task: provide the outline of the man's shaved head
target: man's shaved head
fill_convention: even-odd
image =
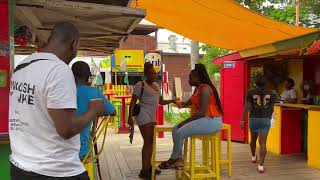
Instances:
[[[49,39],[49,43],[52,39],[52,41],[58,41],[61,43],[68,43],[72,41],[78,41],[79,39],[79,32],[77,28],[72,23],[64,22],[62,23],[56,24],[53,29],[51,33],[51,35]]]
[[[76,57],[79,44],[80,35],[79,31],[76,27],[76,26],[71,23],[67,22],[62,22],[64,23],[59,23],[55,25],[52,31],[47,45],[44,49],[44,51],[52,53],[59,57],[63,61],[68,64]]]

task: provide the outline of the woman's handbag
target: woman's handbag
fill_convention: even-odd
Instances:
[[[139,112],[140,114],[141,102],[144,90],[144,83],[142,80],[141,94],[140,92],[139,102],[136,104],[135,105],[133,109],[133,116],[138,116]]]

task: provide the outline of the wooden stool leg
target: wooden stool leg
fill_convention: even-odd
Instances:
[[[203,139],[202,142],[203,160],[203,166],[205,171],[209,170],[210,168],[210,157],[213,155],[210,155],[210,139]],[[205,178],[207,180],[211,178]]]
[[[221,149],[222,144],[221,139],[221,134],[222,136],[221,131],[218,135],[217,140],[218,138],[218,155],[217,155],[219,159],[219,163],[222,159],[222,149],[221,151],[222,147]],[[221,162],[219,165],[220,169],[222,165],[222,164]]]
[[[228,164],[228,176],[231,177],[232,175],[232,162],[231,147],[231,129],[229,128],[228,127],[227,134],[228,132],[227,139],[228,137],[227,142],[227,148]]]
[[[191,145],[190,152],[190,178],[191,180],[195,179],[195,138],[192,138],[191,136],[191,142],[190,147]]]
[[[202,139],[202,163],[205,169],[206,167],[206,170],[209,166],[209,158],[210,160],[209,152],[209,148],[208,150],[209,146],[208,141],[204,139],[203,141]]]
[[[179,170],[175,170],[176,180],[181,179],[181,174]]]
[[[184,152],[183,157],[184,165],[184,169],[187,169],[187,165],[190,161],[188,163],[188,138],[186,138],[184,142]]]
[[[219,143],[220,143],[219,139],[219,135],[217,136],[215,136],[214,140],[215,141],[211,143],[214,143],[214,147],[211,148],[213,148],[215,152],[214,153],[214,158],[211,158],[215,160],[216,172],[216,180],[220,180],[220,164],[219,149]]]
[[[211,159],[210,157],[211,163],[211,171],[216,173],[216,164],[217,166],[215,159],[216,159],[215,148],[215,144],[214,137],[210,138],[210,143],[211,147],[210,151],[210,155]]]
[[[155,178],[155,171],[156,161],[155,163],[156,159],[156,139],[157,133],[156,129],[154,129],[153,140],[153,145],[152,160],[152,175],[151,179],[154,180]]]

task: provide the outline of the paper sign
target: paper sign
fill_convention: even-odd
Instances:
[[[174,78],[175,87],[176,97],[182,99],[182,91],[181,78],[177,77]]]
[[[233,61],[227,61],[223,63],[223,68],[226,69],[234,69],[235,67],[235,62]]]

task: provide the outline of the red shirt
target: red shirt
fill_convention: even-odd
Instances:
[[[192,115],[196,114],[200,109],[201,105],[201,90],[206,87],[208,87],[210,90],[210,98],[208,108],[206,114],[206,116],[214,117],[218,117],[222,115],[221,114],[218,109],[216,102],[215,95],[214,97],[213,91],[210,86],[209,86],[205,84],[201,84],[197,89],[196,92],[192,95],[191,99],[192,105],[191,112],[192,110]]]

